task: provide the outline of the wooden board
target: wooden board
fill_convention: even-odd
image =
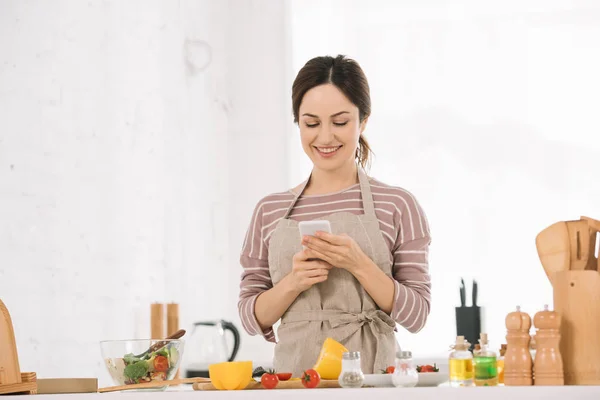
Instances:
[[[21,373],[19,363],[13,326],[10,314],[4,303],[0,299],[0,394],[19,393],[24,393],[35,394],[37,390],[36,373]]]
[[[36,373],[31,372],[21,373],[21,382],[19,383],[6,384],[0,385],[0,395],[5,394],[36,394],[37,390]]]
[[[38,387],[36,392],[39,394],[56,394],[79,393],[94,393],[98,391],[98,378],[49,378],[47,379],[38,379],[37,382]]]
[[[280,381],[275,389],[306,389],[303,385],[301,380],[291,380],[287,381]],[[341,388],[337,380],[322,380],[316,388]],[[218,390],[210,383],[193,383],[193,389],[196,390],[205,391]],[[261,383],[253,380],[249,384],[244,390],[267,390],[261,384]]]

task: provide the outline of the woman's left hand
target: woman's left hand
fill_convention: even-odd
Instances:
[[[310,249],[320,259],[327,262],[335,267],[345,269],[350,272],[354,273],[363,268],[367,267],[371,261],[354,240],[346,234],[336,235],[324,232],[318,232],[313,236],[303,236],[302,244]]]

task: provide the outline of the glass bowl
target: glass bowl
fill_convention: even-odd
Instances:
[[[172,339],[157,340],[149,339],[134,339],[132,340],[108,340],[100,342],[101,354],[108,371],[113,381],[116,386],[170,380],[174,378],[180,366],[184,348],[184,341]],[[143,391],[164,391],[168,385],[153,388],[137,389]]]

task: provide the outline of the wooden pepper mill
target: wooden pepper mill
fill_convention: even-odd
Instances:
[[[507,331],[507,348],[504,360],[504,384],[507,386],[527,386],[532,385],[532,358],[529,349],[530,336],[529,331],[531,327],[531,318],[527,313],[519,311],[521,307],[517,306],[516,311],[508,314],[505,320]]]
[[[564,375],[562,358],[559,347],[561,318],[557,312],[548,310],[548,305],[544,305],[544,310],[535,314],[534,319],[534,325],[537,329],[537,346],[533,369],[534,381],[534,385],[542,385],[555,386],[564,385]]]

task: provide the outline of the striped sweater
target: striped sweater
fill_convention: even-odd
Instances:
[[[429,226],[425,213],[413,195],[405,189],[387,185],[370,177],[375,210],[383,235],[390,251],[393,255],[394,301],[391,317],[400,325],[410,332],[415,333],[423,328],[429,315],[431,284],[428,265],[428,256],[430,240]],[[261,329],[254,314],[254,308],[257,297],[263,292],[273,287],[268,266],[268,254],[271,235],[294,198],[294,193],[290,191],[272,194],[260,200],[256,206],[247,232],[240,258],[242,269],[238,307],[243,328],[251,335],[262,335],[267,341],[275,342],[275,335],[272,327],[265,330]],[[305,221],[343,211],[359,215],[364,213],[359,183],[339,192],[320,195],[301,195],[288,218],[298,221]]]

